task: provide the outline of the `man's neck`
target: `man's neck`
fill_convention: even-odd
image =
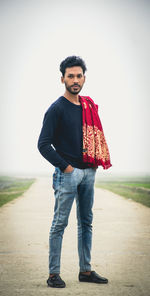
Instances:
[[[79,96],[78,94],[75,95],[70,93],[67,91],[65,91],[64,96],[64,97],[74,104],[79,105],[80,105]]]

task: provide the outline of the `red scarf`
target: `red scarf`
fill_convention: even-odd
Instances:
[[[98,107],[91,98],[86,96],[87,97],[79,96],[82,108],[83,133],[83,162],[89,163],[89,167],[94,167],[102,165],[104,169],[107,169],[112,166],[110,161],[110,157],[108,147],[105,139],[103,130],[101,122],[98,113]]]

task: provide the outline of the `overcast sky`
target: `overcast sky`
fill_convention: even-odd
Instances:
[[[0,56],[1,86],[0,90],[1,106],[0,120],[1,134],[1,151],[0,158],[1,166],[0,173],[45,173],[53,171],[53,167],[42,157],[37,149],[37,143],[42,125],[44,114],[52,102],[64,93],[64,86],[60,81],[61,74],[59,70],[60,62],[66,57],[73,54],[81,56],[87,64],[86,81],[81,94],[90,96],[99,106],[99,113],[110,152],[112,163],[111,173],[129,172],[150,173],[150,149],[149,130],[150,122],[149,118],[150,102],[149,98],[150,92],[150,33],[150,1],[140,0],[84,0],[69,1],[47,0],[0,0],[1,50]],[[103,172],[102,168],[98,169]]]

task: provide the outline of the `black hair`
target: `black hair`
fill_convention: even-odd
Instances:
[[[63,76],[65,75],[65,71],[67,67],[68,68],[76,66],[80,66],[82,68],[83,72],[83,75],[87,69],[84,61],[78,56],[70,56],[68,57],[64,60],[61,62],[60,66],[60,70]]]

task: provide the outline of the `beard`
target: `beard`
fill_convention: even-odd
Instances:
[[[76,84],[78,87],[79,88],[75,88],[74,89],[75,85],[69,86],[65,83],[65,86],[68,91],[69,92],[74,95],[77,94],[81,91],[82,88],[83,87]]]

